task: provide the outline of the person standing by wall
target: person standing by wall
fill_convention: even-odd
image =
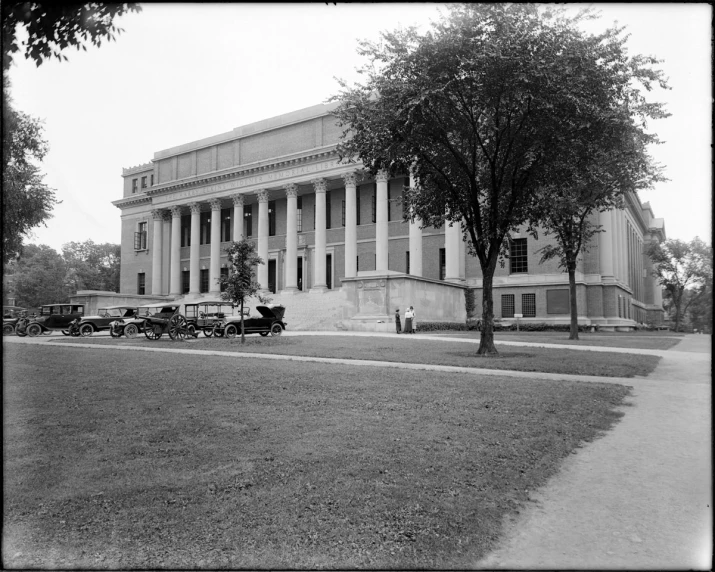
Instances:
[[[405,323],[404,332],[405,334],[412,333],[413,333],[412,326],[412,319],[413,315],[412,311],[409,307],[408,309],[405,313]]]
[[[413,306],[410,306],[410,310],[412,314],[412,333],[415,333],[417,329],[416,317],[416,313]]]
[[[400,312],[398,307],[395,312],[395,317],[396,333],[399,334],[401,333],[401,325]]]

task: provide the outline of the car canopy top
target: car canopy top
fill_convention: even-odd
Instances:
[[[285,307],[281,305],[276,305],[274,306],[256,306],[256,310],[265,318],[274,318],[282,321],[285,311]]]

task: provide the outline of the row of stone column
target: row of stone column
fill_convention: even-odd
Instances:
[[[327,180],[320,178],[312,181],[316,197],[315,246],[313,289],[319,291],[326,289],[326,202]],[[344,277],[357,277],[357,175],[352,172],[343,175],[345,190],[345,262]],[[287,202],[285,291],[297,291],[297,258],[298,254],[297,209],[298,186],[292,183],[284,186]],[[386,171],[380,171],[376,178],[376,271],[387,271],[389,247],[388,204],[388,177]],[[258,208],[257,253],[266,263],[257,267],[257,281],[264,287],[268,284],[268,250],[269,226],[267,189],[257,190]],[[170,210],[171,228],[169,293],[174,296],[182,293],[180,251],[182,206],[172,206]],[[212,214],[209,280],[209,293],[219,294],[221,228],[220,222],[221,202],[218,198],[209,201]],[[164,210],[153,210],[152,274],[152,295],[162,295],[164,288],[162,278],[163,224],[168,221]],[[201,204],[194,202],[188,204],[191,213],[190,280],[190,294],[200,292],[200,222]],[[462,239],[460,225],[445,227],[446,279],[459,279],[459,245]],[[422,237],[421,222],[417,217],[409,226],[410,274],[422,277],[423,273],[422,262]],[[233,195],[233,241],[240,241],[243,237],[244,195]],[[414,178],[410,177],[410,186],[416,185]]]

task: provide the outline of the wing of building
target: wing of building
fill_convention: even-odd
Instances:
[[[395,309],[413,305],[420,321],[464,322],[468,316],[464,304],[470,289],[476,294],[476,313],[481,313],[481,272],[478,260],[467,253],[458,226],[437,229],[403,221],[401,196],[410,176],[363,178],[359,164],[339,163],[336,148],[341,132],[330,112],[337,104],[315,106],[247,125],[225,133],[156,152],[151,162],[123,170],[123,197],[113,203],[122,211],[121,290],[111,301],[215,297],[219,294],[218,277],[228,271],[224,249],[230,241],[248,238],[256,241],[258,253],[267,263],[258,267],[258,280],[275,300],[287,304],[286,320],[300,311],[325,318],[314,327],[377,330],[391,328]],[[630,194],[625,209],[595,215],[604,230],[583,255],[576,274],[580,323],[618,329],[662,321],[662,299],[643,248],[665,237],[663,219],[655,218],[649,204]],[[540,265],[538,250],[546,243],[521,233],[512,236],[510,257],[494,276],[494,316],[508,322],[521,313],[523,322],[569,323],[568,277],[554,261]],[[87,294],[90,307],[102,304]]]

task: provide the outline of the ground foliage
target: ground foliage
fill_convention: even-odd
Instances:
[[[519,513],[530,501],[530,493],[556,473],[563,459],[610,428],[623,414],[616,409],[630,390],[622,385],[482,378],[464,375],[317,364],[283,364],[212,357],[210,365],[195,356],[114,352],[11,344],[5,351],[5,372],[3,564],[15,568],[157,569],[162,568],[330,568],[470,568],[498,540],[505,516]]]
[[[492,278],[509,233],[533,219],[544,185],[558,164],[560,150],[591,136],[591,127],[616,116],[616,111],[648,104],[628,101],[630,80],[648,79],[648,60],[626,57],[620,32],[609,31],[593,39],[578,28],[580,20],[591,17],[589,11],[570,18],[553,5],[501,4],[450,4],[445,15],[424,35],[412,28],[383,33],[379,43],[361,42],[359,52],[370,61],[361,71],[366,81],[351,87],[342,82],[335,114],[344,130],[339,152],[342,159],[361,161],[371,176],[383,169],[394,175],[412,172],[416,185],[405,190],[406,217],[418,217],[425,226],[460,225],[471,253],[479,259],[483,277],[483,329],[479,353],[494,354]]]

